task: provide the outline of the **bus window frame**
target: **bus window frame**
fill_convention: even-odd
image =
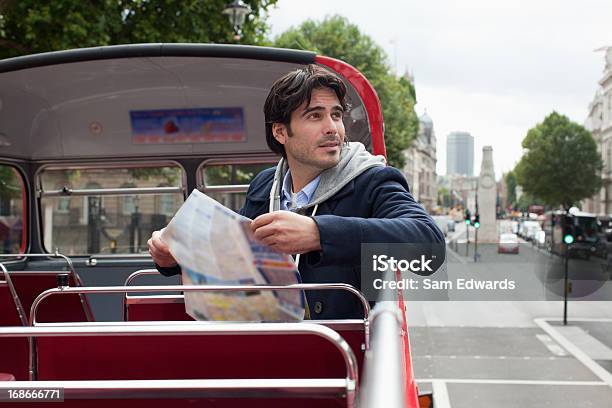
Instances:
[[[29,232],[30,222],[29,212],[30,190],[30,186],[27,181],[26,172],[20,165],[21,162],[7,160],[3,158],[0,162],[0,165],[5,165],[13,168],[21,179],[22,210],[22,226],[21,243],[19,253],[25,255],[19,257],[7,258],[7,260],[2,259],[2,263],[14,263],[23,261],[31,246],[29,240],[30,236]]]
[[[227,165],[233,165],[266,164],[270,164],[270,167],[274,167],[280,161],[280,156],[269,153],[269,154],[253,157],[248,157],[214,158],[203,160],[198,166],[196,170],[196,188],[201,192],[205,194],[208,192],[221,193],[246,193],[248,189],[249,185],[223,185],[207,186],[205,182],[204,173],[205,168],[209,167]]]
[[[45,253],[51,254],[55,251],[49,251],[44,242],[44,227],[42,209],[42,199],[46,197],[60,197],[64,195],[56,194],[57,190],[47,190],[47,192],[52,192],[52,194],[44,194],[42,179],[42,172],[50,170],[70,170],[93,169],[119,169],[140,168],[153,167],[151,168],[170,167],[178,167],[181,172],[181,183],[180,187],[182,191],[183,201],[187,198],[187,173],[185,168],[178,160],[163,159],[151,161],[134,159],[128,162],[119,160],[115,161],[107,162],[92,161],[88,162],[56,162],[44,164],[39,167],[34,174],[33,179],[33,183],[35,190],[37,227],[39,232],[38,237],[38,244],[41,250]],[[94,256],[97,258],[101,256],[114,258],[115,259],[141,257],[145,257],[149,255],[128,253],[106,254],[94,254],[85,253],[72,255],[78,257],[89,257]],[[100,192],[106,190],[108,191],[127,190],[119,188],[92,190]],[[163,191],[163,187],[153,187],[149,188],[143,188],[143,190],[154,190]],[[81,192],[86,190],[81,188],[75,196],[81,196],[85,197],[88,195]],[[121,194],[111,193],[102,195],[108,195],[121,196]]]

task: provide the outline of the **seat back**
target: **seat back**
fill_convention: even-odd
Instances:
[[[0,280],[0,310],[2,311],[0,314],[0,326],[21,326],[23,322],[19,315],[18,307],[17,306],[13,294],[12,294],[9,286],[9,282],[4,280]]]
[[[186,313],[184,299],[184,295],[151,295],[147,296],[125,296],[125,321],[189,321],[194,319]]]
[[[29,344],[27,338],[17,338],[9,337],[7,338],[0,338],[0,373],[14,376],[18,380],[28,380],[28,366]],[[22,322],[13,295],[10,290],[8,281],[4,280],[0,282],[0,326],[22,326]]]
[[[344,362],[337,349],[325,339],[307,334],[301,335],[238,335],[211,335],[103,336],[43,337],[37,338],[37,380],[44,380],[179,379],[271,378],[343,378],[346,374]],[[330,326],[344,338],[357,358],[358,365],[362,364],[364,352],[362,348],[364,341],[363,325],[360,321],[332,322]]]
[[[57,288],[57,274],[69,274],[69,286],[79,286],[72,273],[64,271],[11,271],[9,274],[25,311],[29,314],[34,299],[41,293],[48,289]],[[70,295],[54,296],[44,300],[37,314],[37,322],[81,322],[88,321],[88,316],[92,316],[85,295],[71,294]]]
[[[321,379],[330,380],[347,378],[346,362],[336,346],[326,339],[309,333],[301,334],[224,334],[212,335],[204,333],[167,335],[109,335],[99,332],[93,335],[38,337],[36,343],[38,381],[90,380],[183,380],[187,379],[236,380],[265,379],[266,383],[286,379]],[[311,406],[332,407],[346,406],[344,392],[312,398],[290,398],[288,393],[271,397],[268,392],[251,394],[246,402],[244,398],[226,398],[214,399],[216,406],[238,407],[246,405],[268,407],[292,406],[301,407]],[[360,367],[363,359],[362,345],[364,340],[363,324],[359,321],[335,322],[331,325],[349,343],[351,350],[358,350],[357,359]],[[194,322],[193,325],[223,326],[228,323]],[[186,324],[175,322],[165,322],[158,325],[169,327],[180,327]],[[113,323],[98,324],[96,331],[107,330]],[[149,327],[137,322],[116,324],[116,328],[132,324],[140,327]],[[179,406],[186,401],[176,400]],[[267,324],[249,324],[255,327]],[[151,407],[158,403],[153,401]],[[121,405],[124,401],[116,401]]]

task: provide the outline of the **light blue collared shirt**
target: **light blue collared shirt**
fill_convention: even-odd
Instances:
[[[296,194],[295,201],[292,206],[292,179],[289,170],[283,179],[282,196],[280,204],[280,210],[292,210],[306,206],[311,200],[317,188],[320,181],[320,175],[307,184],[303,189]]]

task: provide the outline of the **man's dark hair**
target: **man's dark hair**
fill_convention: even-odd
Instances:
[[[273,152],[286,157],[284,146],[275,139],[272,130],[273,123],[283,123],[289,130],[291,115],[304,101],[308,105],[311,99],[312,91],[319,88],[328,88],[334,91],[341,105],[346,112],[349,108],[346,98],[346,85],[337,75],[315,64],[311,64],[287,73],[273,84],[264,105],[266,140],[269,147]]]

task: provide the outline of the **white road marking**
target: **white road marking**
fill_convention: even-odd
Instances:
[[[612,360],[612,349],[611,349],[594,337],[589,334],[580,327],[574,326],[562,326],[554,328],[571,342],[586,353],[592,360]]]
[[[568,355],[566,351],[560,346],[552,340],[552,339],[549,335],[543,334],[537,334],[536,337],[539,340],[549,349],[549,351],[558,356],[566,356]]]
[[[535,357],[529,356],[498,356],[468,355],[464,355],[460,356],[454,355],[425,355],[423,356],[413,356],[413,359],[431,359],[433,358],[439,360],[447,359],[462,360],[496,360],[500,359],[515,360],[555,360],[560,357],[550,356]]]
[[[425,378],[417,380],[417,383],[432,383],[434,387],[434,398],[435,396],[435,384],[438,383],[444,384],[448,383],[455,384],[488,384],[511,385],[535,385],[558,386],[606,386],[606,382],[594,381],[558,381],[536,380],[515,380],[493,379],[464,379],[442,378],[434,378],[428,379]]]
[[[434,400],[433,406],[437,408],[451,408],[449,396],[447,387],[445,382],[440,380],[433,380],[432,383],[433,400]]]
[[[579,317],[573,318],[574,317],[570,318],[571,322],[581,321],[588,322],[603,322],[610,323],[612,322],[612,318],[602,318],[594,317],[596,318],[583,317]],[[556,317],[550,317],[548,318],[541,318],[538,320],[555,321],[562,321],[560,318]],[[610,301],[606,301],[607,304]],[[587,303],[589,302],[584,302]]]
[[[425,317],[428,326],[445,326],[444,320],[439,312],[441,311],[436,308],[431,304],[424,304],[422,311]]]
[[[540,318],[535,318],[534,322],[553,338],[558,343],[574,356],[574,357],[588,368],[611,388],[612,388],[612,374],[598,364],[583,351],[567,339],[544,319]],[[548,319],[551,320],[559,321],[559,319]],[[609,319],[605,319],[602,321],[606,321]]]
[[[466,264],[467,263],[465,259],[464,259],[456,252],[448,246],[447,245],[446,251],[454,257],[458,262],[462,264]]]

